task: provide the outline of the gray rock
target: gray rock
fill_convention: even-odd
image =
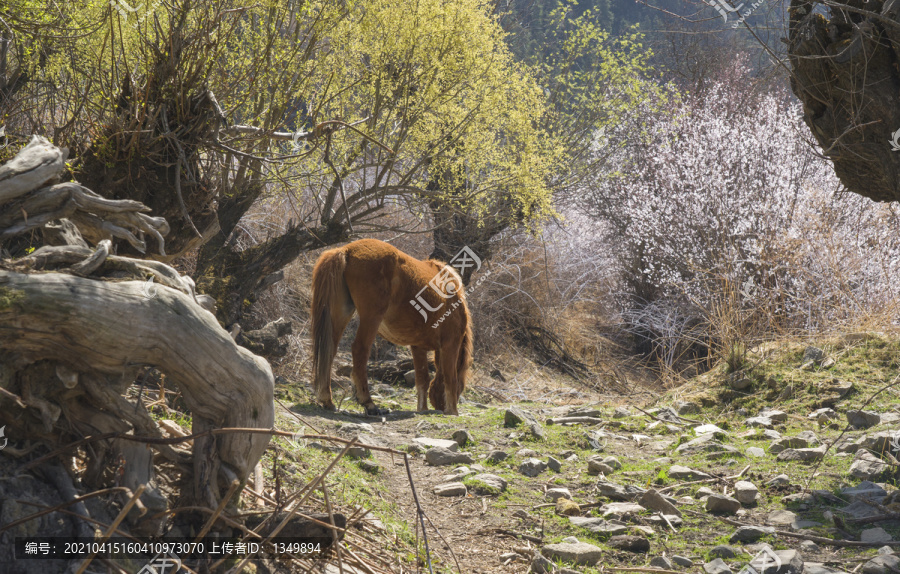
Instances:
[[[548,456],[547,465],[552,471],[557,472],[561,472],[562,468],[561,462],[557,459],[552,456]]]
[[[866,499],[877,501],[881,501],[887,495],[887,491],[879,485],[869,481],[865,480],[855,487],[848,487],[841,490],[841,495],[851,500]]]
[[[880,543],[889,542],[893,540],[891,535],[882,528],[880,527],[876,527],[863,530],[860,534],[860,539],[862,542],[875,543]]]
[[[817,521],[810,520],[804,519],[798,519],[791,523],[790,528],[795,531],[799,531],[819,527],[824,525]]]
[[[895,451],[897,450],[894,445],[896,441],[897,431],[880,431],[872,435],[861,437],[857,443],[862,447],[877,453]]]
[[[686,568],[690,568],[694,566],[694,562],[688,558],[678,555],[672,555],[672,561],[677,565]]]
[[[528,477],[535,477],[547,469],[547,464],[539,459],[533,458],[529,458],[521,463],[518,468],[518,472]]]
[[[809,553],[815,553],[819,551],[820,547],[814,542],[810,540],[802,540],[799,545],[801,551]],[[810,565],[810,563],[805,563],[805,571]]]
[[[779,474],[767,482],[766,486],[770,487],[785,486],[790,484],[790,478],[785,474]]]
[[[797,515],[791,511],[783,509],[779,509],[769,513],[767,517],[767,523],[782,526],[787,526],[793,523],[797,519]]]
[[[426,449],[437,447],[441,447],[452,452],[457,452],[460,445],[455,440],[435,439],[424,437],[420,437],[413,439],[413,442]]]
[[[487,455],[486,460],[493,463],[498,463],[506,459],[509,455],[505,452],[501,450],[494,450]]]
[[[895,549],[891,546],[886,545],[878,549],[877,554],[879,555],[896,554]]]
[[[750,562],[750,566],[758,572],[762,572],[765,567],[765,574],[802,574],[803,568],[803,560],[799,553],[795,550],[787,550],[773,551],[781,563],[780,567],[775,567],[777,563],[773,564],[774,559],[771,555],[772,551],[770,549],[768,552],[760,553]]]
[[[831,408],[826,407],[818,409],[807,415],[808,418],[817,421],[821,425],[827,424],[831,421],[839,418],[838,412]]]
[[[652,567],[669,570],[672,570],[674,567],[673,560],[668,557],[664,556],[657,556],[650,560],[649,565]]]
[[[615,483],[604,481],[599,481],[597,485],[599,491],[599,495],[613,500],[624,501],[630,501],[647,491],[642,488],[630,485],[624,486]]]
[[[737,556],[737,552],[731,546],[723,545],[718,545],[709,550],[709,556],[713,558],[726,559],[732,559]]]
[[[438,485],[434,488],[434,492],[437,496],[448,497],[465,496],[467,493],[467,488],[462,482],[452,482]]]
[[[618,535],[628,533],[629,527],[617,521],[608,521],[604,519],[593,517],[582,517],[572,516],[568,518],[572,525],[583,528],[593,533],[604,535]]]
[[[823,445],[822,447],[813,448],[787,449],[779,453],[776,459],[780,461],[789,461],[812,462],[821,460],[824,456],[827,448]]]
[[[741,504],[739,501],[732,497],[720,494],[713,494],[709,496],[708,495],[705,506],[706,510],[711,513],[732,514],[736,513],[741,508]]]
[[[744,423],[746,426],[760,428],[771,428],[773,425],[773,421],[767,417],[752,417],[747,419],[746,419]]]
[[[545,546],[541,549],[541,553],[546,557],[552,560],[561,560],[567,562],[573,562],[580,565],[594,565],[602,558],[602,551],[600,548],[590,544],[580,542],[576,544],[565,543],[551,544]]]
[[[819,563],[804,562],[804,567],[803,574],[850,574],[845,571],[829,567]],[[803,543],[801,543],[801,549],[803,549]],[[811,541],[803,541],[807,543]]]
[[[790,437],[782,437],[772,442],[768,449],[770,453],[777,454],[788,449],[793,449],[808,448],[811,446],[809,440],[804,436],[794,436]]]
[[[606,464],[598,457],[593,457],[588,460],[588,474],[592,476],[602,474],[606,475],[611,474],[615,471],[612,467]]]
[[[741,372],[729,374],[726,378],[727,383],[733,390],[743,390],[751,386],[753,382],[752,378],[747,377]]]
[[[839,510],[840,512],[852,519],[857,520],[874,516],[880,514],[880,511],[876,508],[862,500],[857,500]]]
[[[616,419],[624,418],[632,416],[632,414],[627,408],[623,407],[617,407],[613,414],[613,418]]]
[[[602,462],[615,470],[619,470],[623,467],[617,458],[613,456],[608,456],[603,458],[601,462]]]
[[[571,492],[566,488],[550,488],[545,493],[545,498],[555,501],[559,498],[563,498],[571,500],[572,498]]]
[[[504,421],[505,427],[514,427],[525,424],[538,423],[536,417],[532,414],[516,406],[513,406],[505,411]]]
[[[575,544],[579,543],[579,541],[576,537],[572,536],[569,536],[562,539],[562,542],[566,543]]]
[[[453,433],[452,438],[460,447],[464,447],[468,444],[474,444],[475,442],[473,437],[468,431],[464,429],[460,429]]]
[[[712,478],[709,474],[698,471],[679,465],[674,465],[669,468],[667,473],[670,478],[683,481],[702,480]]]
[[[673,504],[654,489],[649,489],[636,500],[643,507],[666,514],[681,516],[680,510]]]
[[[859,450],[856,455],[854,461],[851,465],[849,471],[850,475],[865,480],[870,480],[875,479],[890,469],[889,465],[866,450]]]
[[[847,410],[846,415],[849,424],[854,427],[863,429],[875,426],[881,423],[881,417],[879,413],[871,411],[857,410]]]
[[[471,464],[475,461],[468,453],[454,452],[442,447],[435,447],[428,450],[425,454],[425,459],[427,463],[433,466],[443,466],[455,464]]]
[[[603,514],[603,518],[607,519],[612,518],[619,519],[628,514],[637,514],[647,510],[639,504],[628,502],[608,503],[599,509]]]
[[[699,405],[695,403],[691,402],[683,401],[675,403],[676,413],[683,416],[700,413],[701,409]]]
[[[649,551],[650,547],[649,540],[641,536],[627,535],[617,535],[612,537],[607,541],[607,545],[613,548],[638,553],[644,553]]]
[[[748,525],[739,527],[728,540],[733,543],[755,542],[764,537],[775,533],[775,527],[768,527]]]
[[[410,370],[405,372],[403,376],[407,386],[415,386],[415,370]]]
[[[756,447],[750,447],[746,449],[746,455],[756,458],[764,457],[766,453],[762,448]]]
[[[810,363],[818,364],[821,363],[825,356],[823,350],[819,348],[812,346],[808,346],[804,351],[801,364],[804,365]]]
[[[722,446],[722,443],[715,439],[715,433],[705,433],[707,434],[702,434],[687,442],[682,443],[675,449],[676,453],[683,454],[706,451],[707,450],[715,450]]]
[[[788,415],[784,412],[770,407],[766,407],[759,412],[758,416],[766,417],[777,423],[782,423],[787,421]]]
[[[674,527],[678,528],[683,524],[683,520],[679,516],[672,514],[666,514],[660,517],[659,513],[648,516],[644,516],[643,519],[651,524],[655,525],[664,529],[668,529],[670,524]]]
[[[718,426],[714,424],[704,424],[693,428],[694,433],[698,436],[710,434],[728,435],[728,432]]]
[[[538,553],[536,553],[532,561],[530,572],[534,574],[551,574],[556,572],[556,567],[549,559]]]
[[[749,481],[738,481],[735,485],[735,498],[742,504],[747,505],[755,503],[759,492],[757,487]]]
[[[470,487],[476,494],[498,494],[504,492],[507,487],[507,481],[499,476],[487,473],[483,473],[471,477],[467,479]]]
[[[533,458],[538,456],[538,454],[535,450],[528,448],[523,448],[516,452],[516,457],[527,458]]]
[[[704,571],[708,574],[731,574],[731,570],[725,562],[721,558],[717,558],[709,562],[704,564],[703,567]]]
[[[533,422],[528,424],[528,428],[529,432],[534,438],[542,441],[546,439],[546,436],[543,428],[540,423]]]
[[[863,565],[862,574],[895,574],[900,571],[900,558],[895,554],[877,556]]]

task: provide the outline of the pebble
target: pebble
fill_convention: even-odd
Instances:
[[[741,504],[737,499],[721,494],[712,494],[707,497],[705,508],[709,513],[734,514],[741,508]]]
[[[499,450],[495,450],[490,452],[487,456],[485,460],[492,463],[498,463],[506,459],[509,455],[505,451]]]
[[[472,464],[474,461],[470,455],[466,453],[454,452],[442,447],[436,447],[428,450],[425,455],[425,459],[428,464],[435,466],[442,466],[454,464]]]
[[[770,487],[781,486],[787,486],[790,482],[790,478],[785,474],[779,474],[767,482],[766,486]]]
[[[548,456],[547,464],[548,468],[549,468],[555,472],[561,472],[562,468],[561,462],[557,459],[552,456]]]
[[[691,481],[694,480],[702,480],[712,478],[709,474],[678,465],[674,465],[669,468],[667,473],[670,478],[677,480]]]
[[[476,475],[468,479],[471,489],[477,494],[497,494],[505,491],[508,483],[505,479],[496,475],[486,473]]]
[[[599,547],[583,542],[579,542],[575,544],[569,543],[548,544],[542,548],[541,553],[546,557],[552,560],[560,560],[568,562],[573,562],[580,565],[595,565],[602,557],[602,551]]]
[[[893,540],[892,536],[880,527],[876,527],[863,530],[860,534],[860,539],[862,542],[873,543],[889,542]]]
[[[723,545],[719,545],[712,548],[709,552],[709,556],[712,557],[722,559],[732,559],[737,556],[737,552],[731,546]]]
[[[451,483],[441,484],[434,488],[434,492],[437,496],[448,497],[466,496],[467,492],[467,488],[462,482],[449,482]]]
[[[747,505],[755,503],[759,494],[758,488],[752,483],[748,481],[738,481],[735,485],[735,492],[734,497],[742,504]]]
[[[651,559],[649,565],[652,567],[663,569],[670,570],[674,568],[673,560],[668,557],[664,556],[658,556]]]
[[[650,547],[649,540],[641,536],[625,535],[616,535],[618,536],[613,536],[607,541],[607,545],[613,548],[638,553],[644,553],[649,551]]]
[[[535,477],[542,473],[547,468],[547,464],[539,459],[533,458],[528,458],[519,465],[518,472],[528,477]]]
[[[678,555],[672,555],[672,561],[677,565],[686,568],[690,568],[694,566],[694,562],[689,558]]]
[[[464,447],[468,444],[474,444],[475,442],[473,437],[468,431],[464,429],[460,429],[453,433],[452,438],[460,447]]]
[[[721,558],[717,558],[709,562],[704,564],[703,569],[708,574],[731,574],[731,570],[725,562]]]
[[[554,501],[560,498],[572,499],[572,495],[568,488],[550,488],[545,493],[545,498],[549,499]]]
[[[797,520],[797,515],[793,512],[788,510],[780,509],[769,513],[767,517],[767,522],[770,524],[785,526],[790,525]]]

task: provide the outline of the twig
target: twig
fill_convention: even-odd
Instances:
[[[222,499],[214,512],[207,521],[196,537],[195,542],[201,541],[209,531],[222,513],[240,485],[240,481],[234,480],[231,484],[226,494]]]
[[[130,511],[135,505],[146,488],[146,484],[141,484],[135,491],[103,535],[97,542],[102,543],[106,541],[114,533]],[[96,555],[96,553],[91,553],[82,563],[75,574],[83,574]]]
[[[417,509],[418,518],[422,528],[423,536],[425,547],[427,565],[430,573],[433,574],[433,571],[430,556],[427,533],[424,521],[424,512],[419,501],[415,488],[407,453],[403,453],[404,461],[412,493]]]

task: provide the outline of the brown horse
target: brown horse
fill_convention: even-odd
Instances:
[[[377,334],[397,345],[410,346],[413,356],[419,412],[426,410],[429,397],[434,408],[453,415],[458,414],[457,406],[472,359],[472,330],[461,279],[454,269],[436,260],[419,261],[387,243],[372,239],[363,239],[323,253],[313,269],[312,328],[314,386],[318,401],[327,409],[334,410],[331,388],[332,364],[342,335],[355,311],[359,313],[359,325],[352,347],[352,376],[358,401],[370,415],[385,413],[374,404],[369,391],[366,367],[371,347]],[[428,351],[435,351],[436,376],[429,382]]]

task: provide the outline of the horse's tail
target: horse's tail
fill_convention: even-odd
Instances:
[[[346,265],[346,255],[344,249],[338,248],[324,252],[314,267],[312,280],[311,327],[313,349],[312,354],[313,387],[318,395],[330,382],[330,370],[335,351],[333,320],[333,313],[336,305],[344,304],[348,292],[344,276]]]
[[[458,395],[460,397],[465,389],[468,371],[473,361],[473,339],[472,322],[466,301],[463,298],[461,306],[465,321],[465,328],[462,339],[459,354],[457,367]]]

